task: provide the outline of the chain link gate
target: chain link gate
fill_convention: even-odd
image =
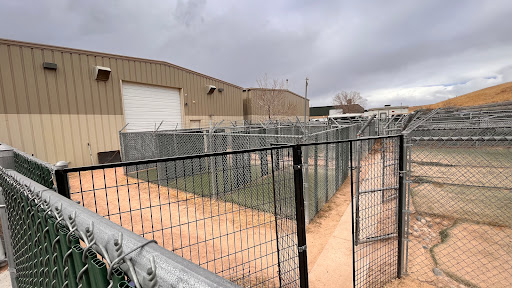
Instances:
[[[353,261],[353,281],[354,287],[381,287],[392,280],[401,276],[402,255],[403,221],[402,217],[403,207],[403,186],[402,182],[403,166],[403,136],[393,136],[388,138],[370,139],[362,139],[351,142],[350,149],[350,160],[352,170],[351,179],[352,199]]]

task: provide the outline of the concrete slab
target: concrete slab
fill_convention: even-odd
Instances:
[[[352,287],[352,269],[353,271],[352,249],[351,206],[349,205],[339,222],[337,227],[312,269],[310,270],[309,277],[310,287]]]

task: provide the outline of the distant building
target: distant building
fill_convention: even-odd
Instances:
[[[329,115],[331,109],[335,109],[335,107],[333,106],[319,106],[317,107],[310,107],[310,118],[312,119],[316,119],[327,118]]]
[[[377,115],[378,118],[385,118],[390,116],[397,115],[408,114],[409,107],[407,106],[397,106],[385,105],[384,107],[376,108],[372,108],[365,112],[365,116],[370,116]]]
[[[357,104],[347,104],[349,105],[333,106],[328,106],[310,107],[310,115],[311,119],[317,119],[326,118],[330,116],[334,116],[342,114],[356,114],[360,113],[361,114],[365,112],[365,109],[361,105]]]
[[[346,105],[337,106],[336,109],[342,110],[342,114],[362,113],[366,112],[365,111],[364,107],[358,104],[348,104]]]

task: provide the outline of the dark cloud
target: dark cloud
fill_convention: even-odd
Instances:
[[[0,37],[129,55],[168,61],[243,86],[254,86],[257,78],[267,72],[271,77],[289,79],[290,89],[302,94],[306,75],[310,78],[310,94],[315,105],[328,104],[333,95],[339,90],[358,90],[367,98],[370,106],[389,104],[404,104],[413,105],[439,101],[474,90],[512,80],[512,35],[509,30],[512,17],[512,1],[252,1],[223,0],[159,1],[75,1],[71,0],[49,1],[18,1],[0,0],[0,26]],[[457,83],[448,87],[445,83]]]

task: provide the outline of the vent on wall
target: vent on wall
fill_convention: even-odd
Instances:
[[[94,69],[94,76],[96,80],[101,81],[108,81],[111,71],[111,69],[107,67],[97,66],[95,66]]]
[[[55,63],[47,62],[43,62],[43,67],[44,69],[55,70],[57,69],[57,64]]]

